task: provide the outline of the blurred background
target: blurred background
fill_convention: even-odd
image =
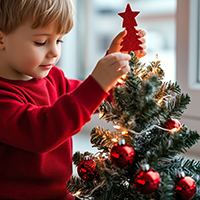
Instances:
[[[189,52],[189,42],[192,36],[193,40],[199,41],[196,34],[191,36],[190,31],[191,28],[190,23],[191,14],[190,9],[190,0],[117,0],[73,0],[76,10],[75,21],[75,25],[72,31],[65,36],[62,52],[62,57],[57,65],[64,70],[65,74],[68,78],[74,78],[83,80],[91,73],[99,59],[104,56],[113,38],[123,29],[122,26],[123,19],[117,14],[125,11],[127,3],[130,3],[133,11],[140,11],[140,13],[136,18],[138,24],[137,29],[141,28],[147,30],[146,42],[148,54],[140,61],[147,63],[155,59],[157,53],[159,61],[161,59],[161,66],[165,72],[165,80],[174,82],[177,81],[181,83],[180,85],[184,92],[190,93],[189,83],[188,70],[190,55],[196,55],[198,48],[193,46],[191,52]],[[84,126],[81,132],[74,137],[74,151],[86,152],[85,151],[95,152],[96,150],[91,148],[90,139],[90,133],[92,128],[100,125],[106,129],[112,130],[112,124],[108,124],[102,120],[98,120],[98,115],[94,115],[89,123]],[[185,124],[189,123],[191,129],[200,130],[199,125],[200,116],[198,110],[196,115],[192,107],[182,120]],[[191,151],[186,155],[191,158],[195,158],[200,160],[199,147],[196,147],[194,151]],[[196,15],[193,8],[192,13],[195,18],[193,26],[197,28],[198,17],[198,0],[193,0],[197,3],[192,7],[197,8]],[[200,93],[196,89],[193,98],[198,99]],[[198,103],[194,102],[193,107],[198,107]],[[198,70],[198,66],[195,66],[194,74]],[[190,76],[192,80],[196,80],[194,76]],[[196,61],[198,56],[195,57]],[[194,51],[196,53],[190,53]]]
[[[80,1],[76,0],[74,2],[76,6],[76,13],[75,26],[73,30],[66,38],[67,41],[70,34],[75,36],[74,41],[70,40],[66,42],[67,48],[71,52],[72,56],[76,55],[76,68],[73,69],[65,64],[65,60],[61,60],[61,65],[66,71],[68,78],[69,76],[81,79],[85,79],[91,72],[99,59],[104,56],[112,40],[119,32],[123,30],[122,25],[123,19],[117,14],[120,12],[124,12],[126,7],[127,3],[131,3],[132,10],[136,11],[140,11],[140,13],[136,18],[138,24],[137,29],[141,28],[147,30],[148,33],[146,37],[148,54],[143,61],[148,62],[155,58],[157,52],[159,56],[159,59],[163,61],[163,68],[166,72],[165,78],[168,80],[175,80],[175,40],[176,26],[175,22],[176,4],[177,4],[176,0],[128,0],[88,0]],[[63,51],[64,56],[71,58],[68,54]]]

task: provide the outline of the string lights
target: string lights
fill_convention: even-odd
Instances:
[[[113,128],[114,128],[122,133],[123,136],[125,134],[123,133],[128,133],[128,132],[132,133],[136,135],[141,135],[155,128],[159,128],[158,129],[173,133],[179,131],[181,127],[177,128],[169,129],[164,128],[157,125],[153,125],[149,128],[144,131],[143,131],[139,133],[129,129],[122,127],[118,125],[114,125]]]

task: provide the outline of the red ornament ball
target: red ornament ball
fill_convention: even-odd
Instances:
[[[196,186],[195,182],[192,178],[188,176],[183,176],[185,177],[179,178],[175,181],[175,193],[176,191],[175,198],[177,200],[191,200],[195,194],[196,192]]]
[[[132,146],[125,144],[125,140],[119,140],[119,142],[114,145],[111,150],[110,154],[110,158],[114,166],[121,168],[125,168],[131,165],[134,159],[135,152]]]
[[[81,178],[86,181],[90,181],[94,180],[97,176],[98,172],[97,174],[96,166],[95,162],[87,156],[79,163],[77,170],[78,173]]]
[[[159,173],[155,171],[150,168],[148,171],[146,171],[142,170],[142,169],[137,172],[135,176],[134,183],[133,183],[135,187],[138,192],[144,195],[151,195],[156,191],[159,186],[160,182],[160,177]]]
[[[175,129],[176,130],[180,128],[181,127],[181,123],[176,119],[170,119],[168,120],[167,120],[163,127],[167,129],[171,130]]]

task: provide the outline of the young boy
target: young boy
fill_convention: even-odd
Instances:
[[[125,73],[129,71],[128,61],[130,60],[130,55],[123,53],[112,53],[118,51],[122,37],[126,34],[123,30],[113,41],[107,55],[98,62],[93,72],[85,81],[81,82],[77,80],[68,80],[60,69],[54,66],[60,57],[61,51],[61,44],[63,36],[70,31],[73,25],[73,6],[71,0],[0,0],[0,111],[0,143],[0,199],[37,200],[42,199],[71,200],[75,197],[68,193],[65,187],[72,173],[72,136],[76,134],[80,131],[84,124],[90,120],[91,116],[103,100],[109,95],[108,91],[113,87],[118,79]],[[146,54],[144,37],[142,40],[144,50],[137,54],[139,56]],[[140,31],[141,38],[145,35],[145,31]]]

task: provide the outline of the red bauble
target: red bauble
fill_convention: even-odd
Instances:
[[[119,142],[114,145],[111,150],[110,154],[110,158],[113,164],[118,167],[121,168],[125,168],[132,164],[132,163],[134,159],[135,152],[132,146],[125,144],[125,140],[119,140]]]
[[[95,162],[92,160],[87,156],[83,159],[85,160],[83,160],[79,163],[77,171],[79,175],[83,180],[90,181],[94,180],[96,178],[98,173],[97,174],[96,166]]]
[[[177,130],[181,127],[181,123],[176,119],[171,119],[167,120],[163,127],[170,130]]]
[[[176,191],[175,198],[177,200],[191,200],[195,194],[196,192],[196,186],[195,182],[192,178],[188,176],[183,176],[185,177],[178,178],[175,182],[175,193]]]
[[[135,176],[134,183],[134,185],[137,191],[140,193],[144,195],[152,195],[156,190],[159,186],[160,182],[160,177],[159,173],[151,169],[151,167],[149,170],[149,165],[147,165],[147,170],[142,169],[137,172]]]

